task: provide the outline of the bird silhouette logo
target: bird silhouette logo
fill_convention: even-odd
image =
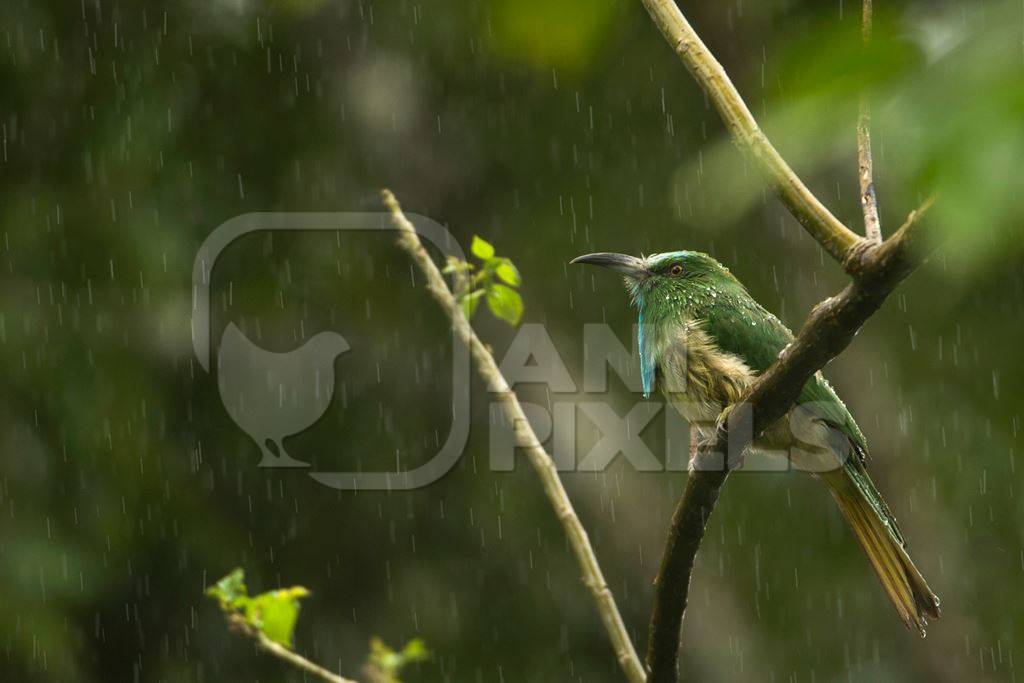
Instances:
[[[339,333],[331,331],[320,332],[296,349],[282,353],[272,352],[257,346],[233,323],[229,323],[221,338],[218,355],[218,388],[224,405],[233,421],[252,438],[262,451],[261,467],[308,467],[309,463],[288,455],[283,443],[285,438],[302,432],[315,424],[326,412],[334,395],[335,375],[334,364],[336,359],[351,347]]]

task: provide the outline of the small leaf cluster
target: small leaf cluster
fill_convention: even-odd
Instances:
[[[408,642],[401,651],[395,651],[388,646],[379,638],[373,637],[370,642],[371,648],[364,672],[373,683],[400,683],[399,675],[404,667],[410,663],[428,661],[431,655],[424,642],[420,639],[414,639]]]
[[[293,634],[300,607],[299,600],[310,595],[310,591],[301,586],[271,591],[252,596],[248,592],[243,569],[237,568],[204,591],[207,596],[217,601],[231,624],[251,637],[262,636],[277,644],[293,650]],[[410,640],[400,651],[393,650],[379,638],[373,637],[370,643],[370,651],[363,670],[371,683],[401,683],[399,676],[403,668],[409,664],[430,660],[431,654],[422,639]]]
[[[299,613],[299,600],[308,596],[310,592],[304,587],[300,586],[265,592],[254,596],[249,596],[245,583],[244,570],[237,568],[205,591],[206,595],[218,601],[221,609],[230,616],[234,615],[242,619],[245,625],[257,632],[261,633],[272,641],[290,649],[293,647],[293,632]]]
[[[471,247],[472,254],[481,262],[477,265],[450,256],[443,272],[452,276],[454,284],[454,294],[467,319],[471,319],[476,311],[481,300],[485,300],[493,315],[513,326],[519,325],[524,309],[522,298],[516,288],[521,285],[521,277],[518,270],[509,258],[496,256],[494,247],[478,236],[474,236]]]

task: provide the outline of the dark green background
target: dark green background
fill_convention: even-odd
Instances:
[[[297,631],[298,649],[328,666],[356,676],[374,634],[396,645],[418,635],[436,652],[436,661],[409,673],[409,681],[599,681],[620,679],[608,642],[553,514],[525,462],[512,474],[487,470],[487,393],[475,381],[471,440],[459,467],[426,489],[405,493],[336,492],[295,471],[259,470],[257,448],[232,422],[190,349],[191,266],[196,249],[218,224],[244,211],[375,210],[377,188],[391,186],[407,208],[446,224],[465,246],[476,232],[516,261],[524,277],[525,321],[545,324],[577,381],[582,377],[582,324],[606,321],[625,339],[633,318],[616,277],[565,267],[569,258],[594,249],[642,253],[690,247],[715,254],[791,327],[799,325],[810,305],[842,287],[843,273],[778,205],[729,142],[717,117],[636,0],[496,0],[492,2],[131,2],[10,0],[0,5],[0,364],[0,679],[7,681],[282,681],[302,678],[229,632],[202,588],[237,565],[257,590],[298,583],[312,589]],[[685,628],[683,671],[692,681],[1015,680],[1024,626],[1020,464],[1024,111],[1024,11],[1019,2],[880,2],[873,55],[859,54],[859,3],[774,0],[767,2],[684,2],[684,10],[721,60],[782,153],[840,218],[859,231],[854,130],[858,83],[872,85],[877,176],[884,229],[890,234],[928,194],[940,195],[927,220],[946,241],[933,260],[900,289],[828,371],[872,443],[874,476],[901,521],[916,561],[942,599],[943,617],[922,641],[901,626],[823,488],[802,475],[742,475],[729,482],[699,558]],[[342,331],[354,349],[336,363],[343,394],[323,422],[288,444],[324,469],[391,469],[396,451],[421,462],[448,421],[450,343],[444,319],[422,290],[410,287],[408,261],[384,239],[320,234],[246,238],[229,248],[214,277],[214,347],[228,321],[260,326],[264,346],[284,352],[323,328]],[[566,482],[637,644],[644,646],[653,579],[668,519],[685,475],[639,473],[620,461],[603,474],[567,474]],[[475,325],[501,358],[513,332],[481,312]],[[607,400],[623,413],[636,399],[615,379]],[[524,387],[524,397],[546,403],[543,388]],[[595,430],[581,421],[581,456]]]

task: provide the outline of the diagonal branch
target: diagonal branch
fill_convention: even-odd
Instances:
[[[725,467],[718,470],[692,470],[687,478],[682,495],[673,513],[659,572],[655,580],[655,597],[650,624],[646,660],[650,673],[648,682],[673,683],[677,680],[677,664],[682,622],[687,603],[689,587],[696,556],[703,539],[707,524],[729,472]],[[705,454],[713,452],[727,452],[721,446],[728,447],[728,443],[720,439],[713,444],[703,444],[694,455],[693,461],[698,462]]]
[[[840,293],[821,302],[814,307],[795,339],[776,362],[760,375],[748,394],[746,402],[752,405],[754,433],[759,434],[786,413],[798,397],[804,385],[812,376],[846,348],[865,322],[874,314],[897,285],[922,263],[927,254],[923,243],[923,232],[917,219],[932,205],[930,199],[911,215],[907,222],[888,240],[867,250],[846,264],[854,279]]]
[[[877,243],[882,241],[882,235],[876,191],[874,184],[870,126],[871,121],[870,99],[866,87],[861,91],[857,129],[858,162],[860,197],[864,219],[865,235],[867,240]],[[872,32],[873,16],[872,0],[863,0],[862,19],[862,40],[865,52],[869,46]]]
[[[576,514],[553,461],[541,444],[529,423],[515,394],[509,386],[488,349],[476,335],[453,296],[440,272],[422,245],[412,223],[407,219],[393,194],[386,189],[382,191],[383,202],[391,213],[393,223],[401,232],[399,246],[407,251],[426,278],[426,288],[451,320],[455,333],[470,349],[480,376],[497,396],[513,429],[517,446],[522,448],[541,481],[545,493],[565,531],[583,575],[583,580],[591,593],[613,646],[618,661],[629,683],[641,683],[646,680],[646,673],[629,636],[612,594],[608,587],[587,534]]]
[[[799,222],[836,260],[842,263],[850,250],[862,239],[842,223],[819,201],[794,172],[762,132],[753,116],[723,68],[690,25],[673,0],[642,0],[652,19],[688,69],[710,98],[719,112],[734,140],[771,183],[780,199]]]

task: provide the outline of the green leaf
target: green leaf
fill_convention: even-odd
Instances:
[[[468,320],[472,318],[478,306],[480,300],[484,293],[484,289],[479,289],[460,298],[460,304],[464,314]]]
[[[244,570],[237,568],[205,591],[207,595],[219,601],[222,610],[231,614],[242,614],[247,624],[256,629],[269,639],[291,649],[294,628],[299,612],[299,600],[309,595],[309,591],[301,586],[266,592],[249,598],[244,580]]]
[[[480,259],[486,261],[486,260],[494,257],[494,247],[489,243],[478,236],[474,235],[471,247],[472,253]]]
[[[513,289],[501,284],[494,284],[486,292],[488,306],[493,314],[513,326],[518,324],[523,313],[523,303],[519,294]]]
[[[509,285],[518,287],[521,283],[521,277],[518,270],[509,259],[502,259],[500,263],[496,266],[495,271],[498,277],[504,282]]]
[[[426,648],[425,642],[421,639],[417,638],[408,642],[401,653],[405,663],[430,660],[431,652]]]
[[[246,607],[246,620],[254,627],[258,629],[269,639],[288,648],[293,648],[293,632],[299,614],[300,606],[299,600],[309,595],[309,591],[300,585],[291,588],[267,592],[252,598]]]
[[[218,581],[214,586],[207,588],[205,595],[218,600],[223,608],[234,606],[248,597],[247,590],[244,580],[244,569],[238,567]]]

